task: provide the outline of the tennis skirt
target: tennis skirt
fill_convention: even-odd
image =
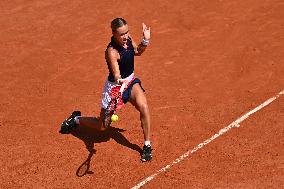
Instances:
[[[102,96],[101,107],[104,109],[113,110],[113,105],[112,105],[115,100],[116,96],[117,96],[121,86],[115,82],[111,82],[107,80],[106,81],[104,87]],[[139,83],[140,86],[144,93],[145,91],[142,86],[141,83],[140,79],[136,78],[135,77],[133,72],[131,75],[124,79],[128,81],[128,85],[125,88],[123,92],[121,97],[119,99],[117,105],[117,110],[122,108],[124,104],[125,104],[129,101],[131,93],[132,88],[134,84]]]

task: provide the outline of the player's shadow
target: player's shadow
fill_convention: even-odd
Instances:
[[[110,128],[105,131],[97,131],[96,129],[84,126],[79,126],[78,128],[71,132],[72,135],[82,140],[85,144],[86,148],[89,152],[89,154],[86,160],[82,163],[78,169],[77,168],[76,174],[79,178],[87,174],[93,174],[93,172],[89,170],[90,168],[90,164],[92,157],[96,152],[94,148],[95,143],[107,142],[111,139],[115,140],[117,143],[136,151],[141,155],[142,153],[142,149],[137,145],[132,143],[123,136],[122,132],[126,131],[123,129],[117,128],[110,126]]]

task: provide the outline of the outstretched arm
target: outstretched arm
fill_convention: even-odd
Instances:
[[[121,78],[118,62],[119,57],[120,58],[118,53],[117,50],[116,50],[111,47],[110,47],[106,50],[105,55],[105,57],[107,62],[109,65],[112,73],[114,77],[115,82],[121,85],[124,83],[126,84],[129,82],[126,80]]]
[[[150,41],[150,27],[148,27],[143,23],[142,22],[143,38],[140,44],[139,45],[135,45],[137,44],[132,40],[133,48],[134,46],[135,54],[136,56],[140,56],[146,49],[146,48],[148,45]]]
[[[120,71],[119,69],[118,60],[119,56],[117,51],[111,47],[110,47],[106,50],[105,55],[106,61],[107,61],[110,67],[110,68],[115,80],[116,83],[118,79],[121,79]]]

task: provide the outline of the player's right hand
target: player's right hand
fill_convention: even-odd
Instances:
[[[128,85],[128,81],[125,79],[118,79],[117,82],[119,85],[122,85],[124,82],[126,86]]]

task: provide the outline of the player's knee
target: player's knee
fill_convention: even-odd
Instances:
[[[107,127],[105,123],[101,123],[98,128],[99,131],[103,131],[107,130],[108,127]]]
[[[104,131],[108,129],[104,126],[101,126],[100,129],[100,131]]]
[[[98,130],[100,131],[104,131],[108,128],[106,127],[107,125],[107,121],[102,118],[100,118],[98,125]]]
[[[100,131],[104,131],[108,129],[109,128],[111,124],[111,120],[109,119],[105,119],[100,128]]]
[[[140,113],[145,115],[146,114],[147,114],[149,110],[148,105],[147,103],[144,103],[140,105]]]

